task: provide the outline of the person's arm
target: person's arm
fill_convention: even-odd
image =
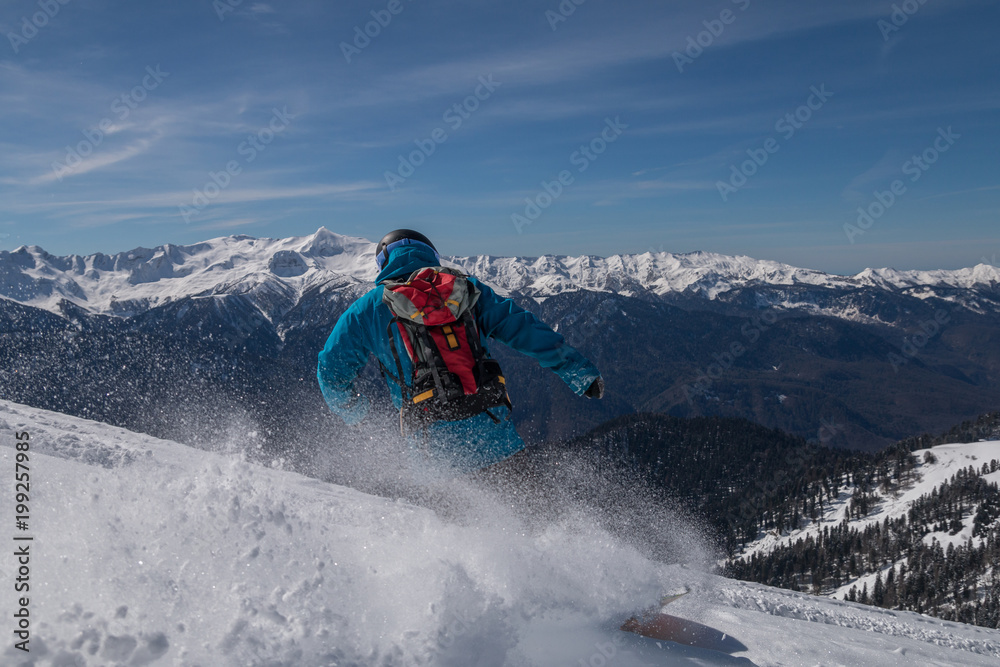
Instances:
[[[369,403],[368,398],[353,391],[353,385],[367,363],[369,352],[364,344],[365,336],[364,327],[361,321],[361,309],[357,302],[341,315],[318,358],[317,376],[321,391],[326,402],[332,411],[350,425],[360,422],[367,414]]]
[[[483,334],[537,360],[542,367],[552,370],[578,395],[587,395],[589,390],[601,377],[597,368],[577,350],[566,343],[562,335],[554,331],[530,312],[520,307],[512,299],[500,297],[490,287],[475,279],[470,279],[481,292],[477,306]]]

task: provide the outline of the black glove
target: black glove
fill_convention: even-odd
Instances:
[[[604,392],[604,384],[603,380],[599,375],[593,382],[584,394],[585,397],[591,398],[602,399]]]

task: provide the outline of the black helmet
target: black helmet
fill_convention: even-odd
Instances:
[[[383,267],[389,255],[394,248],[403,245],[418,243],[428,246],[437,255],[436,249],[429,239],[421,233],[407,229],[398,229],[386,234],[378,244],[376,250],[375,259],[379,269]]]

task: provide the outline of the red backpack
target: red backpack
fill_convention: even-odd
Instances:
[[[500,365],[490,357],[482,344],[473,312],[481,292],[460,272],[442,267],[430,267],[416,271],[403,281],[384,280],[383,301],[392,313],[393,318],[387,330],[397,372],[394,377],[383,367],[382,371],[400,386],[403,400],[400,416],[401,430],[406,434],[435,421],[461,420],[485,412],[496,422],[500,421],[489,409],[501,406],[511,407]],[[413,369],[409,384],[403,380],[403,370],[392,332],[393,325],[397,327]]]

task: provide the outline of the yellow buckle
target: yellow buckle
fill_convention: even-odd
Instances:
[[[434,395],[434,390],[432,389],[424,392],[413,397],[413,403],[418,403],[430,398]]]
[[[454,333],[453,329],[450,325],[446,325],[442,327],[442,331],[445,335],[447,344],[450,350],[455,350],[459,348],[457,337]]]

